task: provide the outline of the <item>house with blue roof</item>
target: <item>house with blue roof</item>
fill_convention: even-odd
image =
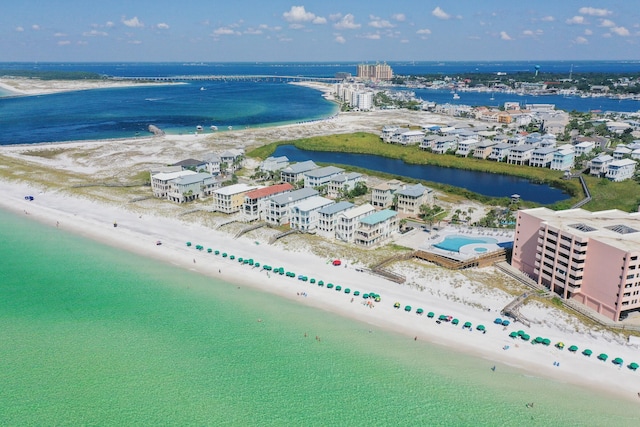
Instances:
[[[354,235],[354,243],[366,247],[371,247],[379,244],[390,237],[399,230],[398,213],[392,210],[385,209],[364,217],[360,219]]]
[[[342,195],[346,192],[350,192],[355,188],[356,184],[360,182],[364,182],[363,174],[356,172],[344,172],[336,175],[332,176],[328,184],[327,189],[327,196],[334,198],[338,197]]]
[[[304,179],[304,174],[310,171],[319,168],[313,161],[309,160],[307,161],[291,164],[280,171],[281,181],[286,182],[293,184]]]
[[[207,173],[202,172],[193,174],[185,175],[172,179],[169,183],[169,190],[167,194],[167,199],[174,202],[183,203],[193,201],[211,195],[221,184],[214,177]]]
[[[318,224],[317,228],[319,232],[327,237],[334,238],[339,215],[344,212],[351,209],[355,206],[353,203],[345,201],[340,201],[340,202],[330,205],[324,207],[318,211]]]
[[[305,172],[303,175],[304,183],[304,187],[315,188],[323,186],[328,185],[332,178],[344,172],[344,169],[333,166],[326,166]]]
[[[296,204],[292,207],[290,221],[290,228],[308,232],[315,231],[317,227],[319,218],[319,211],[323,208],[336,203],[333,200],[319,196],[313,196],[302,201]]]
[[[318,191],[311,188],[304,188],[274,196],[268,199],[268,205],[265,218],[266,222],[273,225],[283,225],[289,223],[290,221],[292,210],[294,206],[304,200],[318,195]]]

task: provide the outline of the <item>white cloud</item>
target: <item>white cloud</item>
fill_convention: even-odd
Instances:
[[[61,40],[57,42],[57,45],[62,46],[68,45],[72,43],[68,40]]]
[[[500,34],[500,39],[508,41],[513,39],[505,32],[505,31],[501,31]]]
[[[431,34],[432,33],[430,29],[424,28],[426,29],[421,29],[416,31],[416,34],[427,35]]]
[[[144,27],[144,24],[139,20],[137,16],[134,16],[134,17],[128,20],[123,17],[122,19],[122,23],[126,26],[132,28],[139,28]]]
[[[409,40],[405,39],[403,39],[399,41],[401,42],[399,43],[408,44],[409,42]]]
[[[315,16],[317,17],[313,19],[312,23],[318,25],[325,24],[327,23],[327,19],[323,17]]]
[[[75,44],[80,45],[88,45],[88,42],[84,40],[80,40]]]
[[[406,20],[406,16],[402,13],[392,14],[392,19],[393,19],[399,22],[403,22]]]
[[[67,37],[67,34],[59,32],[53,34],[54,37]]]
[[[361,36],[359,37],[372,40],[378,40],[381,38],[379,33],[369,33]]]
[[[85,37],[93,37],[100,36],[104,37],[108,36],[108,33],[102,31],[94,30],[96,29],[89,31],[82,34]]]
[[[316,17],[315,13],[307,12],[304,6],[292,6],[290,10],[283,13],[283,18],[288,22],[306,22],[313,21]]]
[[[521,33],[525,36],[534,36],[534,32],[531,30],[525,30]]]
[[[244,31],[244,34],[253,35],[259,35],[263,34],[263,31],[259,28],[255,28],[251,27]]]
[[[334,27],[338,29],[357,29],[361,27],[361,25],[354,22],[354,16],[351,14],[347,14],[342,17],[340,21],[335,23]]]
[[[586,23],[585,22],[585,18],[582,16],[580,16],[578,15],[566,20],[566,23],[571,25],[576,24],[578,25]]]
[[[393,28],[394,26],[393,24],[388,21],[372,15],[369,16],[370,21],[368,25],[375,28]]]
[[[131,40],[126,43],[131,44],[138,45],[142,44],[142,41],[138,40]]]
[[[168,24],[164,23],[159,23],[155,26],[159,29],[168,29],[171,27]]]
[[[588,41],[585,37],[579,36],[574,39],[574,41],[575,44],[588,44]]]
[[[239,35],[240,33],[233,29],[228,27],[220,27],[216,29],[213,32],[214,35]]]
[[[15,31],[18,32],[24,32],[24,27],[20,26],[19,26],[15,28]]]
[[[330,14],[329,16],[329,20],[333,21],[337,21],[341,19],[342,18],[342,14],[341,13],[338,13],[334,14]]]
[[[593,34],[593,31],[589,29],[585,29],[584,32],[585,35],[589,35],[589,36]]]
[[[439,19],[446,20],[447,20],[451,18],[451,15],[446,13],[445,11],[438,6],[430,13],[435,17]]]
[[[111,28],[115,26],[115,24],[111,21],[107,21],[105,25],[106,28]]]
[[[551,22],[555,21],[555,19],[554,17],[549,15],[550,16],[545,16],[542,18],[540,19],[544,22]]]
[[[622,26],[618,27],[611,28],[611,32],[619,36],[624,37],[630,36],[630,34],[629,30]]]
[[[40,26],[37,24],[33,24],[31,27],[32,29],[36,31],[40,30]]]
[[[583,7],[579,9],[579,13],[584,15],[595,16],[606,16],[612,14],[612,12],[606,9],[601,9],[590,7]]]
[[[336,42],[340,44],[342,44],[346,43],[346,39],[342,36],[341,35],[337,35],[334,40]]]
[[[614,22],[608,19],[602,19],[599,25],[601,27],[615,27],[616,25]]]
[[[302,29],[306,27],[302,24],[298,23],[291,23],[290,25],[289,23],[289,28],[296,30]]]

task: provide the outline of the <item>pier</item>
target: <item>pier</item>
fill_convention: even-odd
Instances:
[[[129,77],[117,76],[110,77],[110,79],[120,81],[133,81],[156,82],[177,82],[200,81],[218,81],[231,82],[240,81],[245,82],[249,81],[258,82],[282,82],[286,83],[293,82],[304,82],[337,83],[342,81],[342,79],[325,77],[292,76],[280,75],[179,75],[177,76],[133,76]]]

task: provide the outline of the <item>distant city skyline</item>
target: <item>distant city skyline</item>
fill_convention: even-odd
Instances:
[[[236,0],[232,2],[147,0],[95,2],[83,0],[25,0],[3,4],[0,20],[0,61],[168,61],[243,62],[418,61],[583,60],[640,60],[640,9],[634,1],[602,1],[590,2],[570,0],[555,1],[517,2],[460,0],[456,2],[400,0],[389,2],[336,1],[310,2],[274,0],[258,1]]]

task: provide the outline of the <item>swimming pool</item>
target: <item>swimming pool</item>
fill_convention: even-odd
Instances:
[[[443,250],[456,252],[460,252],[460,248],[467,245],[474,244],[496,244],[499,242],[497,240],[492,238],[486,237],[472,237],[456,235],[449,235],[451,236],[446,236],[442,242],[432,245],[435,247]],[[475,250],[479,253],[481,251]]]

